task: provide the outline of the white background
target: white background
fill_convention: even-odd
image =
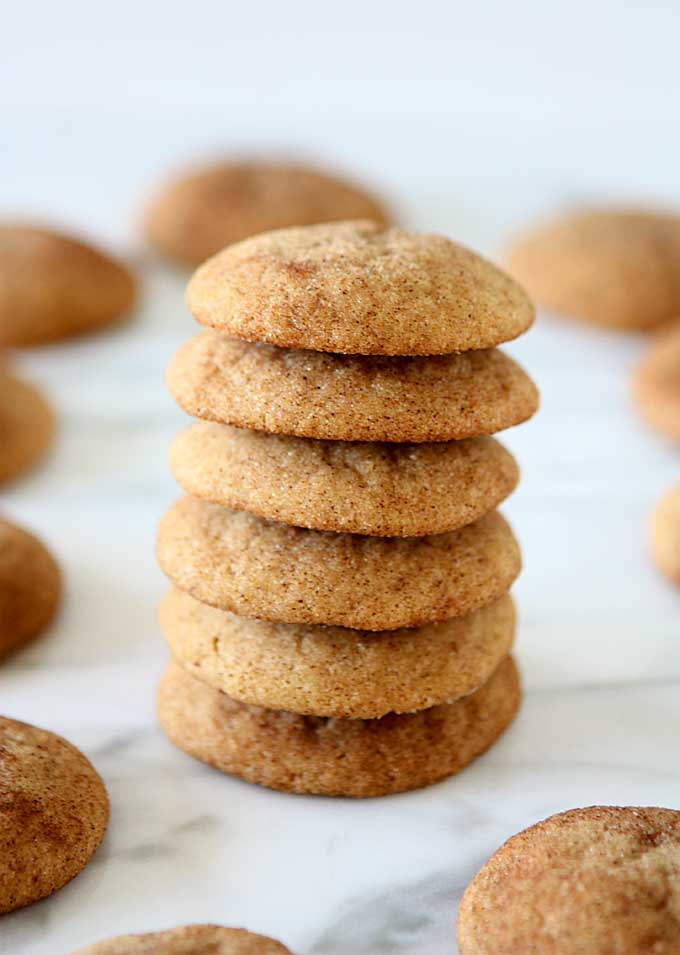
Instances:
[[[657,577],[646,556],[645,523],[654,500],[680,473],[679,454],[640,426],[629,401],[629,375],[643,344],[541,317],[534,331],[512,348],[543,389],[543,409],[533,422],[505,436],[523,466],[523,485],[505,508],[523,545],[526,569],[516,589],[522,617],[518,653],[528,693],[520,720],[503,741],[462,776],[422,793],[359,804],[274,795],[222,777],[175,753],[155,728],[152,693],[165,656],[153,611],[164,585],[153,561],[154,524],[176,492],[166,471],[166,447],[182,419],[163,390],[163,368],[172,350],[194,330],[181,300],[186,277],[156,264],[136,233],[140,206],[168,167],[228,149],[298,152],[353,172],[382,191],[404,223],[445,232],[494,256],[526,221],[576,202],[611,199],[680,205],[680,69],[677,56],[680,10],[676,3],[357,3],[36,3],[0,2],[0,214],[31,214],[82,230],[134,260],[144,278],[144,304],[133,324],[96,339],[19,356],[16,363],[48,392],[61,417],[58,441],[44,468],[2,494],[2,511],[36,529],[58,553],[68,581],[64,613],[51,634],[1,668],[0,710],[64,733],[87,752],[106,777],[114,813],[105,845],[80,879],[50,899],[0,921],[2,955],[57,955],[103,936],[202,920],[239,924],[281,937],[299,955],[440,955],[453,950],[453,920],[458,896],[480,864],[506,836],[554,810],[601,801],[680,805],[678,750],[680,655],[677,594]]]

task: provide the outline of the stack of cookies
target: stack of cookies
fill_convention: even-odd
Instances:
[[[517,464],[491,434],[526,420],[537,409],[537,389],[518,365],[495,347],[528,329],[534,310],[522,290],[496,267],[445,238],[351,222],[270,232],[231,246],[200,267],[189,285],[189,308],[207,329],[184,345],[171,362],[168,385],[182,409],[200,420],[176,438],[171,451],[172,472],[187,494],[162,519],[158,543],[159,563],[173,585],[161,608],[161,623],[173,657],[159,693],[159,718],[170,739],[183,750],[221,770],[279,790],[330,795],[373,796],[422,787],[457,772],[491,745],[513,719],[521,697],[517,673],[510,656],[516,620],[508,591],[520,569],[520,551],[509,527],[495,509],[517,484]]]

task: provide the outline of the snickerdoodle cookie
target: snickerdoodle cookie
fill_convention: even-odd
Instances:
[[[531,952],[537,955],[680,955],[680,812],[663,808],[593,807],[557,814],[509,839],[488,861],[465,892],[459,911],[458,940],[461,955],[518,955]]]
[[[160,623],[174,658],[197,678],[241,702],[303,714],[341,718],[378,718],[389,712],[412,712],[466,696],[485,683],[512,647],[515,627],[515,612],[511,598],[507,595],[486,607],[465,616],[420,628],[372,632],[333,627],[273,623],[248,619],[203,604],[175,588],[168,593],[160,607]]]
[[[387,222],[387,213],[379,201],[358,186],[303,165],[247,160],[220,163],[193,170],[169,183],[160,191],[149,206],[144,223],[147,237],[161,255],[182,263],[197,265],[227,246],[253,235],[270,230],[350,219],[369,219],[379,223]]]
[[[54,429],[54,420],[51,410],[39,390],[32,385],[10,374],[0,364],[0,484],[11,480],[27,471],[39,460],[50,444]]]
[[[663,574],[676,584],[680,585],[680,484],[671,489],[659,502],[653,512],[651,522],[651,548],[654,561]]]
[[[288,792],[359,797],[377,796],[420,788],[457,773],[492,745],[515,716],[521,698],[517,671],[511,658],[506,658],[485,685],[472,694],[454,702],[403,715],[390,714],[374,720],[320,718],[299,715],[242,704],[199,681],[175,663],[168,668],[160,686],[158,704],[160,723],[172,742],[188,754],[224,772],[264,786]]]
[[[288,949],[274,940],[242,930],[212,925],[191,925],[159,932],[121,936],[100,942],[72,953],[72,955],[291,955]]]
[[[159,565],[174,584],[202,602],[246,616],[291,623],[314,623],[370,630],[381,630],[415,626],[463,615],[491,603],[507,591],[520,570],[521,560],[518,545],[508,525],[495,511],[475,523],[448,533],[423,537],[387,538],[309,530],[263,520],[253,515],[186,497],[176,502],[163,517],[159,529],[157,551]]]
[[[627,330],[647,329],[658,325],[680,314],[680,216],[630,210],[603,209],[578,212],[549,223],[517,241],[508,253],[507,266],[512,275],[522,282],[538,305],[555,312],[602,326]]]
[[[311,528],[384,536],[419,536],[444,532],[471,523],[497,507],[515,488],[519,475],[513,456],[493,439],[482,437],[465,441],[409,444],[324,441],[268,434],[200,421],[178,435],[170,448],[170,464],[173,475],[189,495],[289,524]]]
[[[533,305],[520,287],[501,270],[469,250],[439,235],[418,234],[365,221],[354,221],[269,232],[230,246],[201,266],[190,281],[187,292],[189,306],[197,321],[237,337],[287,347],[342,353],[372,355],[433,355],[488,348],[517,337],[531,325],[534,316]]]
[[[419,357],[343,356],[245,342],[210,331],[190,339],[175,355],[168,370],[168,386],[175,400],[191,416],[251,429],[327,440],[416,442],[456,440],[495,433],[531,418],[538,406],[538,391],[528,376],[509,356],[496,349],[468,352],[460,355]]]
[[[104,784],[90,763],[80,751],[56,734],[0,715],[0,913],[8,912],[36,901],[58,890],[77,875],[87,864],[102,840],[109,816],[109,804]]]
[[[649,346],[638,368],[634,378],[634,394],[638,408],[649,425],[663,435],[676,443],[680,443],[680,321],[658,332]]]
[[[41,542],[27,532],[0,518],[0,658],[28,642],[42,633],[51,621],[58,607],[61,589],[61,577],[57,564]]]
[[[0,225],[0,345],[19,346],[41,345],[99,329],[127,316],[135,300],[136,286],[134,278],[126,267],[88,245],[64,235],[43,229],[17,225]]]

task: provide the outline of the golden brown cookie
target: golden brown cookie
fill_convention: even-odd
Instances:
[[[0,518],[0,658],[41,634],[52,620],[58,607],[61,589],[61,577],[57,564],[41,542],[25,531]]]
[[[178,262],[197,265],[227,246],[258,233],[276,229],[349,219],[370,219],[383,224],[388,218],[386,211],[376,198],[355,185],[311,168],[294,164],[248,160],[218,163],[191,171],[165,185],[149,206],[144,223],[147,238],[160,254]]]
[[[310,438],[334,440],[412,442],[447,441],[492,434],[530,419],[538,408],[538,392],[532,381],[512,359],[499,350],[473,351],[459,355],[405,358],[342,356],[244,342],[208,331],[189,340],[175,355],[168,370],[168,386],[175,400],[190,415],[239,427]]]
[[[307,530],[262,520],[256,516],[185,497],[169,508],[159,527],[157,554],[161,568],[176,586],[202,602],[245,616],[290,623],[314,623],[370,630],[383,630],[422,625],[469,613],[496,600],[508,590],[520,570],[521,559],[517,543],[506,521],[495,511],[472,524],[449,533],[419,538],[385,538]]]
[[[652,515],[651,526],[651,548],[654,561],[663,574],[676,584],[680,585],[680,484],[671,489],[658,503]]]
[[[176,437],[170,449],[170,467],[178,483],[192,496],[296,526],[382,536],[420,536],[445,532],[473,522],[498,506],[516,487],[519,475],[513,456],[490,437],[464,441],[416,444],[332,442],[274,435],[200,421]]]
[[[160,932],[120,936],[80,949],[71,955],[291,955],[288,949],[274,940],[242,930],[212,925],[190,925]]]
[[[160,623],[174,659],[197,678],[241,702],[308,715],[367,719],[378,718],[389,712],[412,712],[466,696],[486,682],[513,646],[516,613],[509,595],[471,614],[421,628],[372,632],[331,627],[271,623],[248,619],[203,604],[175,588],[167,594],[160,607]]]
[[[135,300],[136,284],[132,275],[124,266],[86,244],[52,231],[20,225],[0,225],[0,345],[19,346],[41,345],[99,329],[127,316]]]
[[[187,289],[188,305],[198,321],[235,337],[286,347],[350,354],[377,355],[431,355],[489,348],[517,337],[533,323],[533,306],[521,288],[496,266],[442,236],[417,234],[364,221],[354,221],[267,232],[229,247],[199,267]]]
[[[606,327],[628,330],[647,329],[660,324],[680,314],[680,216],[632,210],[602,209],[579,212],[556,220],[519,239],[508,253],[507,268],[526,288],[538,304],[554,312]]]
[[[521,695],[517,671],[511,658],[507,658],[484,686],[471,695],[451,703],[404,715],[389,714],[376,720],[339,720],[297,715],[242,704],[199,681],[176,664],[170,664],[159,689],[158,708],[160,723],[171,741],[188,754],[224,772],[267,787],[288,792],[336,796],[366,797],[385,795],[420,788],[456,774],[493,744],[516,715]]]
[[[87,864],[101,842],[108,822],[109,806],[104,784],[90,763],[81,752],[61,737],[42,729],[0,716],[0,914],[12,911],[50,895],[75,877]]]
[[[54,429],[54,420],[51,410],[39,390],[32,385],[13,376],[0,366],[0,484],[9,481],[30,469],[42,456],[50,444]]]
[[[646,351],[634,377],[634,394],[638,408],[644,418],[651,427],[676,443],[680,443],[680,321],[658,332]]]
[[[487,862],[465,892],[458,917],[458,942],[461,955],[632,955],[678,955],[680,951],[680,812],[668,809],[595,806],[557,814],[509,839]]]

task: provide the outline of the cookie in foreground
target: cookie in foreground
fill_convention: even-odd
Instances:
[[[9,912],[46,897],[64,886],[84,869],[101,842],[109,819],[109,802],[103,782],[91,764],[81,752],[63,738],[46,730],[4,717],[0,717],[0,912]]]
[[[120,936],[97,943],[78,950],[70,955],[293,955],[282,944],[264,936],[256,935],[244,930],[205,924],[185,926],[158,932]]]
[[[464,894],[458,915],[458,942],[461,955],[518,955],[531,952],[535,955],[678,955],[680,951],[680,811],[660,808],[608,807],[595,806],[554,815],[508,840],[481,869]]]

